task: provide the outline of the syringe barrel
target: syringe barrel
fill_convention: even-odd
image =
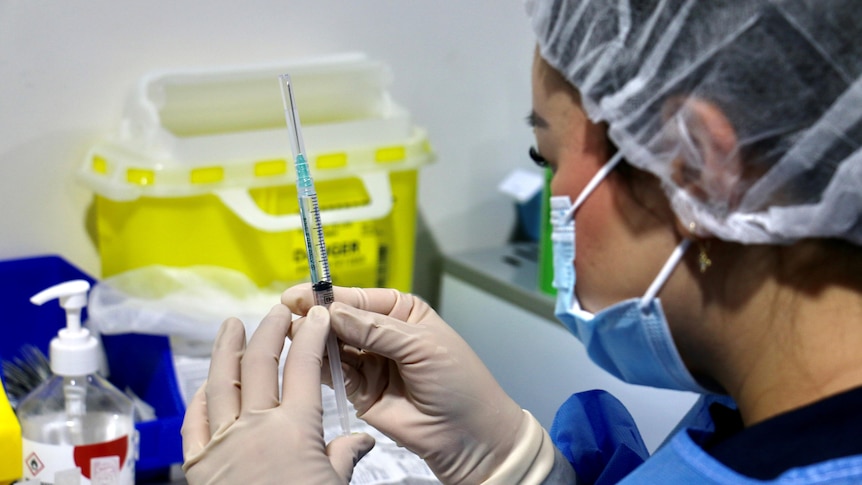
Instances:
[[[300,213],[303,225],[308,261],[310,268],[312,284],[323,281],[332,282],[331,278],[322,227],[315,193],[310,196],[299,196]]]

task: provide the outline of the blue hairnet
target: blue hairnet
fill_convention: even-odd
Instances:
[[[540,55],[579,91],[585,111],[593,121],[608,123],[610,139],[620,148],[630,164],[659,176],[680,222],[696,226],[698,233],[744,243],[791,243],[802,238],[837,237],[862,245],[862,23],[858,19],[859,0],[527,0],[527,10],[538,39]],[[718,108],[733,128],[733,145],[715,153],[704,147],[691,100],[703,100]]]

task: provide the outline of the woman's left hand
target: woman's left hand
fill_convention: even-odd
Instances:
[[[293,337],[284,368],[282,399],[278,396],[278,362],[292,317],[290,309],[278,304],[265,317],[246,348],[245,330],[241,322],[232,318],[224,322],[215,341],[208,380],[197,392],[188,407],[182,429],[184,460],[183,469],[190,484],[219,483],[287,484],[292,483],[349,483],[354,466],[374,445],[374,439],[365,433],[339,437],[326,445],[323,436],[320,380],[325,344],[330,328],[328,311],[322,307],[312,308],[302,326]]]

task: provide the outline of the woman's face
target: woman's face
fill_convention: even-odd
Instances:
[[[577,298],[586,310],[595,312],[622,300],[642,296],[678,243],[674,217],[656,178],[632,168],[624,176],[617,168],[589,196],[575,213],[576,243]],[[553,195],[566,195],[573,201],[611,155],[605,125],[593,123],[588,119],[581,105],[578,94],[557,72],[536,54],[532,71],[533,107],[530,120],[534,128],[538,153],[548,161],[553,174],[550,186]],[[672,285],[670,280],[665,289]]]

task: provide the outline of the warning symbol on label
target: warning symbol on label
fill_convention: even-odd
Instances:
[[[34,476],[38,475],[45,467],[39,457],[33,452],[26,458],[25,462],[26,466],[30,473]]]

